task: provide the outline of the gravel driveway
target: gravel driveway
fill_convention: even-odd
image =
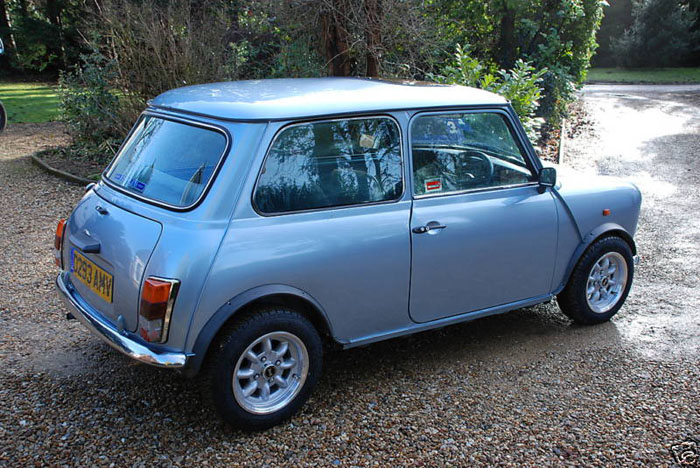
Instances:
[[[638,242],[642,259],[628,303],[612,322],[594,327],[577,327],[564,318],[553,303],[354,350],[330,352],[319,387],[305,409],[288,423],[263,433],[245,434],[225,428],[203,404],[196,384],[173,373],[136,364],[108,348],[74,321],[68,323],[53,288],[52,240],[56,219],[67,216],[83,190],[47,175],[30,165],[29,153],[64,138],[59,125],[14,126],[0,137],[0,200],[3,228],[0,247],[0,465],[141,466],[495,466],[672,466],[671,446],[689,437],[700,438],[700,331],[697,310],[700,303],[698,247],[700,243],[700,88],[595,87],[583,92],[592,125],[577,128],[567,146],[565,166],[627,177],[638,184],[645,195]]]

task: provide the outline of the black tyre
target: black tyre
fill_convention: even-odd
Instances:
[[[632,283],[634,272],[634,263],[632,251],[628,243],[619,237],[605,237],[592,244],[583,255],[574,269],[565,288],[557,297],[560,308],[568,317],[580,324],[595,324],[607,321],[620,310],[628,294]]]
[[[258,310],[223,330],[208,358],[205,374],[210,399],[218,412],[225,421],[235,427],[246,430],[259,430],[271,427],[295,414],[308,399],[320,376],[323,356],[322,342],[316,329],[303,315],[293,310],[282,307],[271,307]]]
[[[4,130],[7,124],[7,117],[6,110],[3,105],[1,101],[0,103],[0,134]]]

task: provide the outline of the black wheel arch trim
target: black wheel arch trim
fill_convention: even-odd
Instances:
[[[631,234],[623,227],[615,223],[606,223],[598,227],[587,234],[574,252],[567,266],[562,282],[553,293],[553,295],[559,294],[567,284],[574,269],[583,255],[587,248],[600,238],[609,235],[614,235],[621,238],[629,244],[633,255],[637,254],[636,244]]]
[[[221,329],[231,318],[251,304],[263,299],[282,296],[293,297],[311,306],[315,310],[309,311],[316,316],[310,318],[318,320],[322,320],[331,338],[335,340],[335,336],[331,324],[325,311],[317,300],[303,290],[283,284],[272,284],[255,287],[233,297],[227,301],[212,315],[204,326],[199,331],[192,350],[192,354],[188,360],[183,372],[186,376],[191,377],[198,374],[211,344]]]

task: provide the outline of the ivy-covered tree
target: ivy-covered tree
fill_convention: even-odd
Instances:
[[[684,65],[692,54],[697,51],[700,44],[700,32],[694,29],[697,19],[697,14],[687,3],[676,0],[641,0],[634,4],[633,14],[634,20],[632,26],[619,38],[613,41],[612,48],[617,61],[618,65],[628,67],[666,67]]]

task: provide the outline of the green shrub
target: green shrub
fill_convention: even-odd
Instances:
[[[536,142],[539,138],[539,130],[545,120],[536,116],[542,94],[542,78],[547,73],[546,69],[537,71],[533,66],[522,60],[517,60],[513,68],[509,70],[495,70],[495,67],[484,64],[469,54],[469,47],[463,48],[458,43],[454,56],[454,60],[445,67],[442,75],[431,75],[432,79],[441,83],[456,84],[479,88],[496,93],[509,100],[524,126],[531,141]]]
[[[75,71],[61,74],[59,82],[59,92],[61,100],[62,118],[68,125],[69,133],[73,136],[75,156],[108,162],[115,153],[122,139],[128,131],[131,124],[129,117],[125,116],[120,101],[119,94],[114,88],[112,84],[117,75],[115,62],[107,58],[96,49],[92,53],[81,56],[81,64]]]
[[[502,0],[487,2],[480,0],[430,0],[439,8],[438,25],[442,37],[450,43],[473,44],[473,56],[483,63],[495,63],[498,68],[509,70],[514,68],[518,60],[524,60],[537,70],[547,70],[539,84],[543,88],[541,103],[537,113],[553,124],[557,124],[566,111],[567,104],[575,98],[575,88],[583,83],[591,57],[596,48],[595,34],[600,24],[606,2],[601,0]]]
[[[157,0],[102,0],[100,9],[84,20],[92,36],[86,41],[91,53],[81,55],[80,62],[73,71],[61,74],[60,88],[64,120],[68,123],[74,141],[73,152],[75,157],[88,157],[106,162],[111,158],[148,101],[164,91],[186,85],[218,81],[265,76],[268,67],[262,58],[270,51],[255,38],[231,26],[231,19],[236,16],[225,1],[200,2],[196,0],[175,0],[168,2]],[[257,21],[254,15],[242,14],[245,24]]]

